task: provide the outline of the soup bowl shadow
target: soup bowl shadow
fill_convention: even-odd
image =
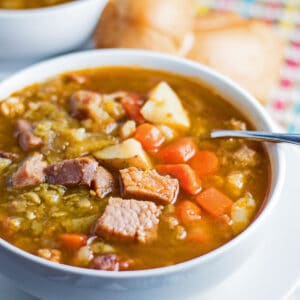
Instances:
[[[229,242],[213,251],[202,256],[176,265],[148,270],[113,272],[85,269],[50,262],[25,252],[0,239],[0,258],[1,272],[15,282],[17,286],[38,297],[44,299],[149,299],[155,297],[159,299],[167,298],[178,299],[184,299],[196,292],[200,293],[217,284],[239,268],[254,251],[268,233],[271,222],[272,212],[280,197],[285,175],[285,161],[283,151],[280,145],[266,144],[265,147],[269,157],[271,166],[271,174],[269,190],[263,207],[251,225],[243,232]],[[0,84],[0,99],[5,99],[13,92],[33,83],[42,82],[47,79],[67,71],[104,66],[140,66],[146,68],[162,70],[196,78],[222,95],[226,100],[243,114],[258,130],[270,131],[277,130],[276,126],[260,104],[250,95],[236,84],[221,75],[202,65],[179,58],[147,51],[119,49],[121,50],[93,50],[64,56],[44,62],[28,68],[18,73]]]
[[[18,10],[6,9],[0,9],[0,61],[15,60],[36,60],[76,49],[82,46],[88,41],[96,26],[100,15],[108,0],[74,0],[66,3],[47,7],[31,9],[22,9]]]

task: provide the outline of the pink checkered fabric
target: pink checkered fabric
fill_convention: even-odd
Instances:
[[[300,0],[199,0],[199,11],[202,13],[210,10],[225,11],[233,11],[238,13],[247,18],[254,18],[263,20],[271,24],[274,28],[282,37],[288,41],[288,45],[285,54],[285,61],[281,71],[281,78],[277,87],[273,90],[271,98],[267,102],[266,107],[273,119],[289,132],[300,132]]]

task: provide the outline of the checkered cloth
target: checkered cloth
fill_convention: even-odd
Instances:
[[[263,20],[271,24],[274,28],[284,39],[288,41],[288,45],[285,54],[285,61],[281,71],[281,77],[277,87],[273,90],[271,98],[267,102],[266,107],[273,118],[276,121],[289,132],[300,132],[300,0],[199,0],[199,13],[203,14],[211,10],[224,11],[233,11],[238,13],[247,18],[254,18]]]

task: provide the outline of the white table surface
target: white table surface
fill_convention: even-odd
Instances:
[[[261,242],[256,251],[236,272],[216,287],[202,294],[200,290],[198,294],[184,299],[187,300],[197,300],[195,299],[212,300],[220,299],[225,300],[267,300],[279,300],[283,299],[292,300],[300,299],[300,283],[299,281],[299,289],[297,283],[300,279],[300,186],[299,182],[300,158],[300,148],[288,145],[284,145],[287,162],[287,172],[285,185],[281,200],[275,209],[271,220],[273,229],[272,234],[269,234],[267,238]],[[0,275],[0,299],[11,300],[31,300],[36,299],[18,290],[14,284]],[[0,62],[0,80],[12,73],[28,64],[29,63],[6,64]],[[177,299],[176,293],[160,294],[161,299]],[[154,295],[148,294],[143,294],[143,300],[152,299]],[[130,300],[141,299],[141,298],[133,294]]]

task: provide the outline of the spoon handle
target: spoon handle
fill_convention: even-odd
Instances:
[[[265,141],[278,143],[282,142],[300,145],[300,134],[277,133],[264,132],[254,131],[247,131],[227,130],[216,130],[211,132],[211,138],[242,138],[260,141]]]

